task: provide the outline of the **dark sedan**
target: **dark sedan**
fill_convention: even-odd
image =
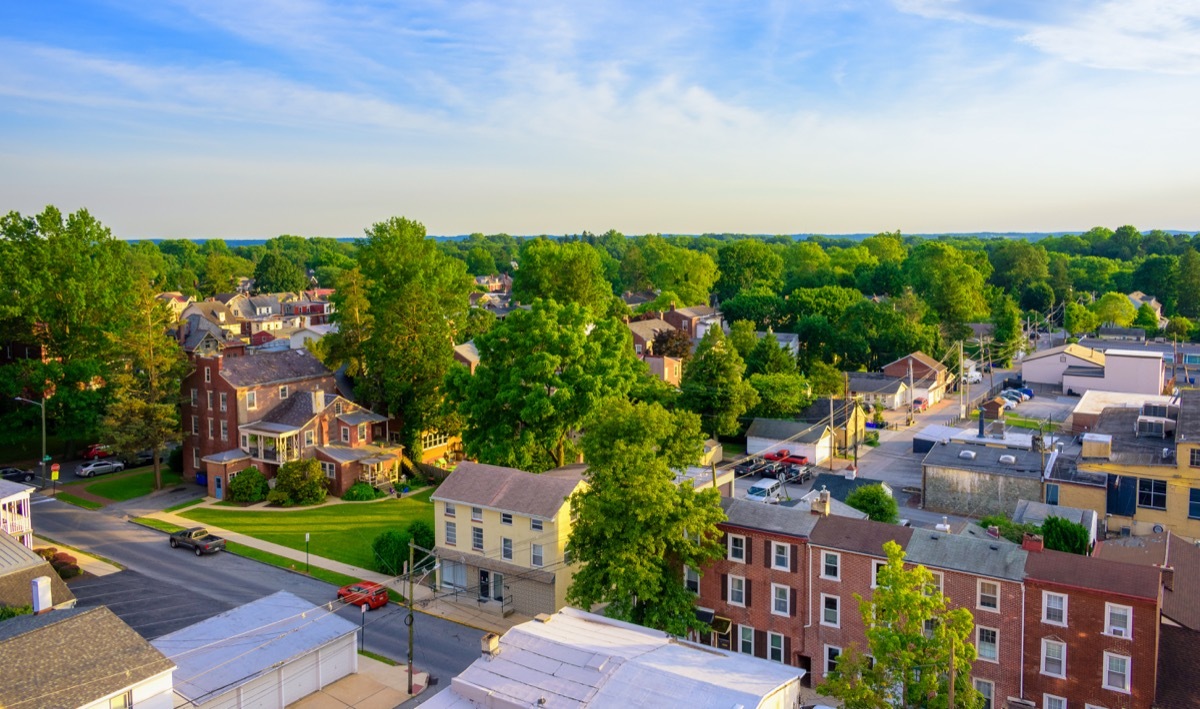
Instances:
[[[35,474],[33,471],[25,470],[13,467],[0,468],[0,475],[3,479],[18,482],[28,483],[33,481]]]

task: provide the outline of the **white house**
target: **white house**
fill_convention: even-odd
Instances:
[[[1063,377],[1068,368],[1103,369],[1106,359],[1105,353],[1076,344],[1068,344],[1028,354],[1021,362],[1021,375],[1027,382],[1059,386],[1063,386]]]
[[[746,449],[748,454],[755,455],[786,450],[793,456],[806,456],[812,465],[829,465],[832,459],[834,438],[831,428],[826,424],[816,424],[787,420],[756,418],[747,431]]]
[[[1080,394],[1092,389],[1099,389],[1104,391],[1159,395],[1163,393],[1167,377],[1165,364],[1161,353],[1151,351],[1110,349],[1103,353],[1104,363],[1100,366],[1072,366],[1063,371],[1062,389]]]
[[[31,506],[30,495],[34,488],[28,485],[11,481],[0,479],[0,532],[7,533],[32,550],[33,531],[31,517]]]

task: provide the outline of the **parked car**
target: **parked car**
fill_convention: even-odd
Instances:
[[[755,473],[765,464],[763,460],[756,457],[751,457],[734,466],[734,473],[738,476],[751,475]]]
[[[114,453],[110,446],[96,443],[89,445],[82,454],[83,460],[94,460],[111,457]]]
[[[774,478],[783,472],[786,466],[778,461],[770,461],[761,466],[757,472],[760,477],[767,477]]]
[[[777,477],[780,481],[786,483],[794,483],[803,484],[813,477],[813,470],[812,466],[806,465],[788,465]]]
[[[749,501],[773,504],[779,503],[783,489],[783,484],[777,479],[763,479],[754,483],[747,492],[745,499]]]
[[[1010,398],[1001,397],[1004,401],[1004,409],[1008,410],[1016,408],[1018,402]]]
[[[928,400],[922,397],[918,397],[913,400],[913,409],[917,412],[925,412],[928,408]]]
[[[144,450],[130,455],[121,456],[121,460],[129,467],[137,467],[152,464],[154,455],[152,450]]]
[[[32,471],[24,470],[13,467],[0,468],[0,477],[6,480],[28,483],[32,481],[35,475]]]
[[[347,585],[339,589],[336,597],[350,605],[365,606],[372,610],[382,607],[389,602],[389,595],[386,587],[376,582],[362,581]]]
[[[117,460],[95,460],[79,467],[76,471],[76,475],[80,477],[93,477],[98,475],[122,471],[125,469],[125,464]]]
[[[225,540],[209,533],[205,527],[195,527],[171,533],[169,543],[172,548],[177,548],[181,546],[192,548],[198,557],[204,554],[224,550],[226,546]]]
[[[775,452],[765,454],[763,458],[768,461],[774,461],[790,465],[806,465],[808,461],[807,457],[803,455],[793,455],[791,451],[787,449],[782,449]]]
[[[1032,399],[1036,397],[1033,390],[1027,387],[1023,387],[1018,389],[1020,391],[1027,396],[1028,399]]]
[[[1024,402],[1030,398],[1019,389],[1006,389],[1001,392],[1001,396],[1012,397],[1016,399],[1020,402]]]

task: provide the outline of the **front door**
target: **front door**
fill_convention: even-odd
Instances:
[[[222,480],[224,479],[219,475],[214,477],[214,491],[215,499],[222,501],[223,497]]]
[[[503,595],[504,579],[503,574],[494,572],[491,585],[492,589],[491,599],[498,601],[503,602]]]
[[[479,596],[480,600],[488,600],[490,597],[489,588],[490,590],[490,572],[482,569],[479,572]]]

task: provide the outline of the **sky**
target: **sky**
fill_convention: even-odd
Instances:
[[[1200,231],[1200,4],[1192,0],[815,0],[800,2],[417,1],[221,0],[65,0],[0,3],[0,210],[33,214],[50,203],[65,211],[86,208],[122,238],[262,238],[280,234],[352,236],[393,215],[419,220],[430,234],[708,233],[911,233],[1085,230],[1096,225]]]

